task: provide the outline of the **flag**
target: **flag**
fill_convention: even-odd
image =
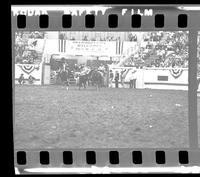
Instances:
[[[65,53],[66,51],[66,40],[60,39],[58,40],[59,44],[59,46],[58,44],[59,48],[58,51],[62,53]]]
[[[116,55],[122,55],[123,51],[123,41],[119,40],[117,40],[116,43]]]
[[[32,42],[32,45],[35,46],[37,45],[37,40],[36,40]]]

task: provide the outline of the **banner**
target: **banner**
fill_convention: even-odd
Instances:
[[[138,48],[137,47],[137,42],[123,41],[119,40],[115,41],[82,41],[68,40],[58,39],[60,40],[52,39],[47,39],[45,45],[44,53],[49,54],[53,54],[62,53],[66,55],[77,56],[104,56],[111,57],[109,56],[115,57],[113,56],[127,55],[131,52],[137,52]]]
[[[116,45],[116,41],[76,41],[62,40],[58,40],[58,52],[62,52],[66,54],[67,55],[73,55],[92,56],[112,56],[122,52],[120,47],[123,46],[120,44],[119,46],[118,42]]]

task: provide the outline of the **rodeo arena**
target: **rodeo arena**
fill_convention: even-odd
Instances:
[[[14,68],[15,78],[15,99],[16,123],[15,144],[16,148],[29,148],[80,147],[91,147],[95,148],[110,147],[188,147],[188,72],[188,45],[188,31],[182,31],[169,32],[165,31],[143,32],[120,32],[46,31],[23,32],[15,33],[15,64]],[[200,93],[200,61],[198,57],[197,93]],[[200,116],[200,109],[197,114]]]

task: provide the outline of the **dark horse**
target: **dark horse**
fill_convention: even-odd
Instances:
[[[83,86],[85,89],[88,82],[88,84],[90,83],[92,85],[96,85],[97,89],[98,89],[102,86],[103,80],[103,78],[100,72],[95,70],[90,70],[87,74],[81,75],[79,77],[79,83],[78,81],[79,91],[82,86]]]
[[[91,84],[96,86],[97,89],[100,89],[101,86],[102,88],[103,84],[103,77],[100,71],[95,70],[91,70],[89,74],[89,78],[91,82]]]
[[[66,87],[68,91],[69,85],[69,71],[65,70],[67,71],[62,70],[59,74],[62,84],[64,84]]]
[[[86,88],[86,85],[89,79],[89,74],[85,74],[83,75],[79,75],[79,79],[78,83],[79,89],[79,91],[82,86],[85,88]]]

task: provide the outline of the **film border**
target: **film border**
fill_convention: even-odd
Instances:
[[[95,6],[99,8],[104,7],[109,7],[101,14],[97,13],[95,17],[95,27],[91,30],[98,31],[131,31],[129,30],[138,31],[167,31],[171,30],[176,31],[189,31],[189,87],[188,93],[189,111],[189,148],[175,149],[152,149],[146,148],[139,149],[143,154],[142,158],[143,162],[141,165],[142,167],[155,166],[180,166],[178,155],[178,151],[185,150],[188,152],[189,158],[189,166],[198,166],[200,163],[200,156],[198,144],[197,106],[197,93],[193,86],[196,82],[196,77],[197,71],[196,67],[197,63],[197,44],[197,34],[200,29],[200,24],[198,22],[200,15],[200,9],[188,10],[183,6],[150,6],[139,6],[141,5],[128,6],[118,5],[120,6],[107,5],[105,6]],[[20,29],[17,28],[17,16],[12,16],[11,20],[12,22],[12,40],[15,31],[39,30],[52,31],[58,30],[60,31],[64,30],[69,31],[90,31],[91,29],[85,28],[84,19],[84,15],[88,12],[83,12],[83,14],[79,16],[74,13],[72,16],[72,28],[62,28],[62,18],[63,10],[60,11],[48,11],[49,21],[49,27],[43,29],[39,28],[39,15],[26,16],[26,28]],[[18,165],[16,160],[17,158],[17,153],[19,150],[15,150],[15,166],[21,168],[39,167],[43,166],[39,162],[39,154],[40,150],[32,150],[21,150],[23,151],[27,152],[27,161],[26,165]],[[144,8],[153,10],[153,14],[144,16],[141,17],[141,28],[131,28],[131,9],[144,9]],[[137,150],[133,148],[131,149],[116,149],[119,153],[120,162],[118,167],[122,167],[133,166],[130,159],[131,157],[130,153]],[[75,162],[71,167],[86,167],[85,152],[88,150],[80,149],[67,149],[72,151],[75,157]],[[48,150],[40,149],[43,151],[50,151],[50,166],[63,166],[62,161],[62,152],[67,150]],[[96,152],[97,166],[102,166],[110,165],[107,154],[110,150],[106,149],[92,149]],[[155,151],[162,150],[166,153],[166,163],[163,165],[157,165],[155,158]],[[155,28],[154,23],[154,18],[156,14],[164,14],[165,19],[164,28]],[[118,14],[118,28],[109,28],[107,19],[109,14]],[[187,27],[183,28],[179,28],[177,24],[178,14],[186,14],[188,20]],[[54,6],[37,6],[41,8],[52,7]],[[125,12],[122,16],[123,9],[129,9]],[[12,10],[15,8],[19,8],[19,6],[12,6]],[[32,6],[23,6],[26,8],[30,8]],[[14,44],[12,42],[12,49],[14,48]],[[14,51],[12,51],[12,56],[14,56]],[[113,151],[114,149],[109,149]]]

